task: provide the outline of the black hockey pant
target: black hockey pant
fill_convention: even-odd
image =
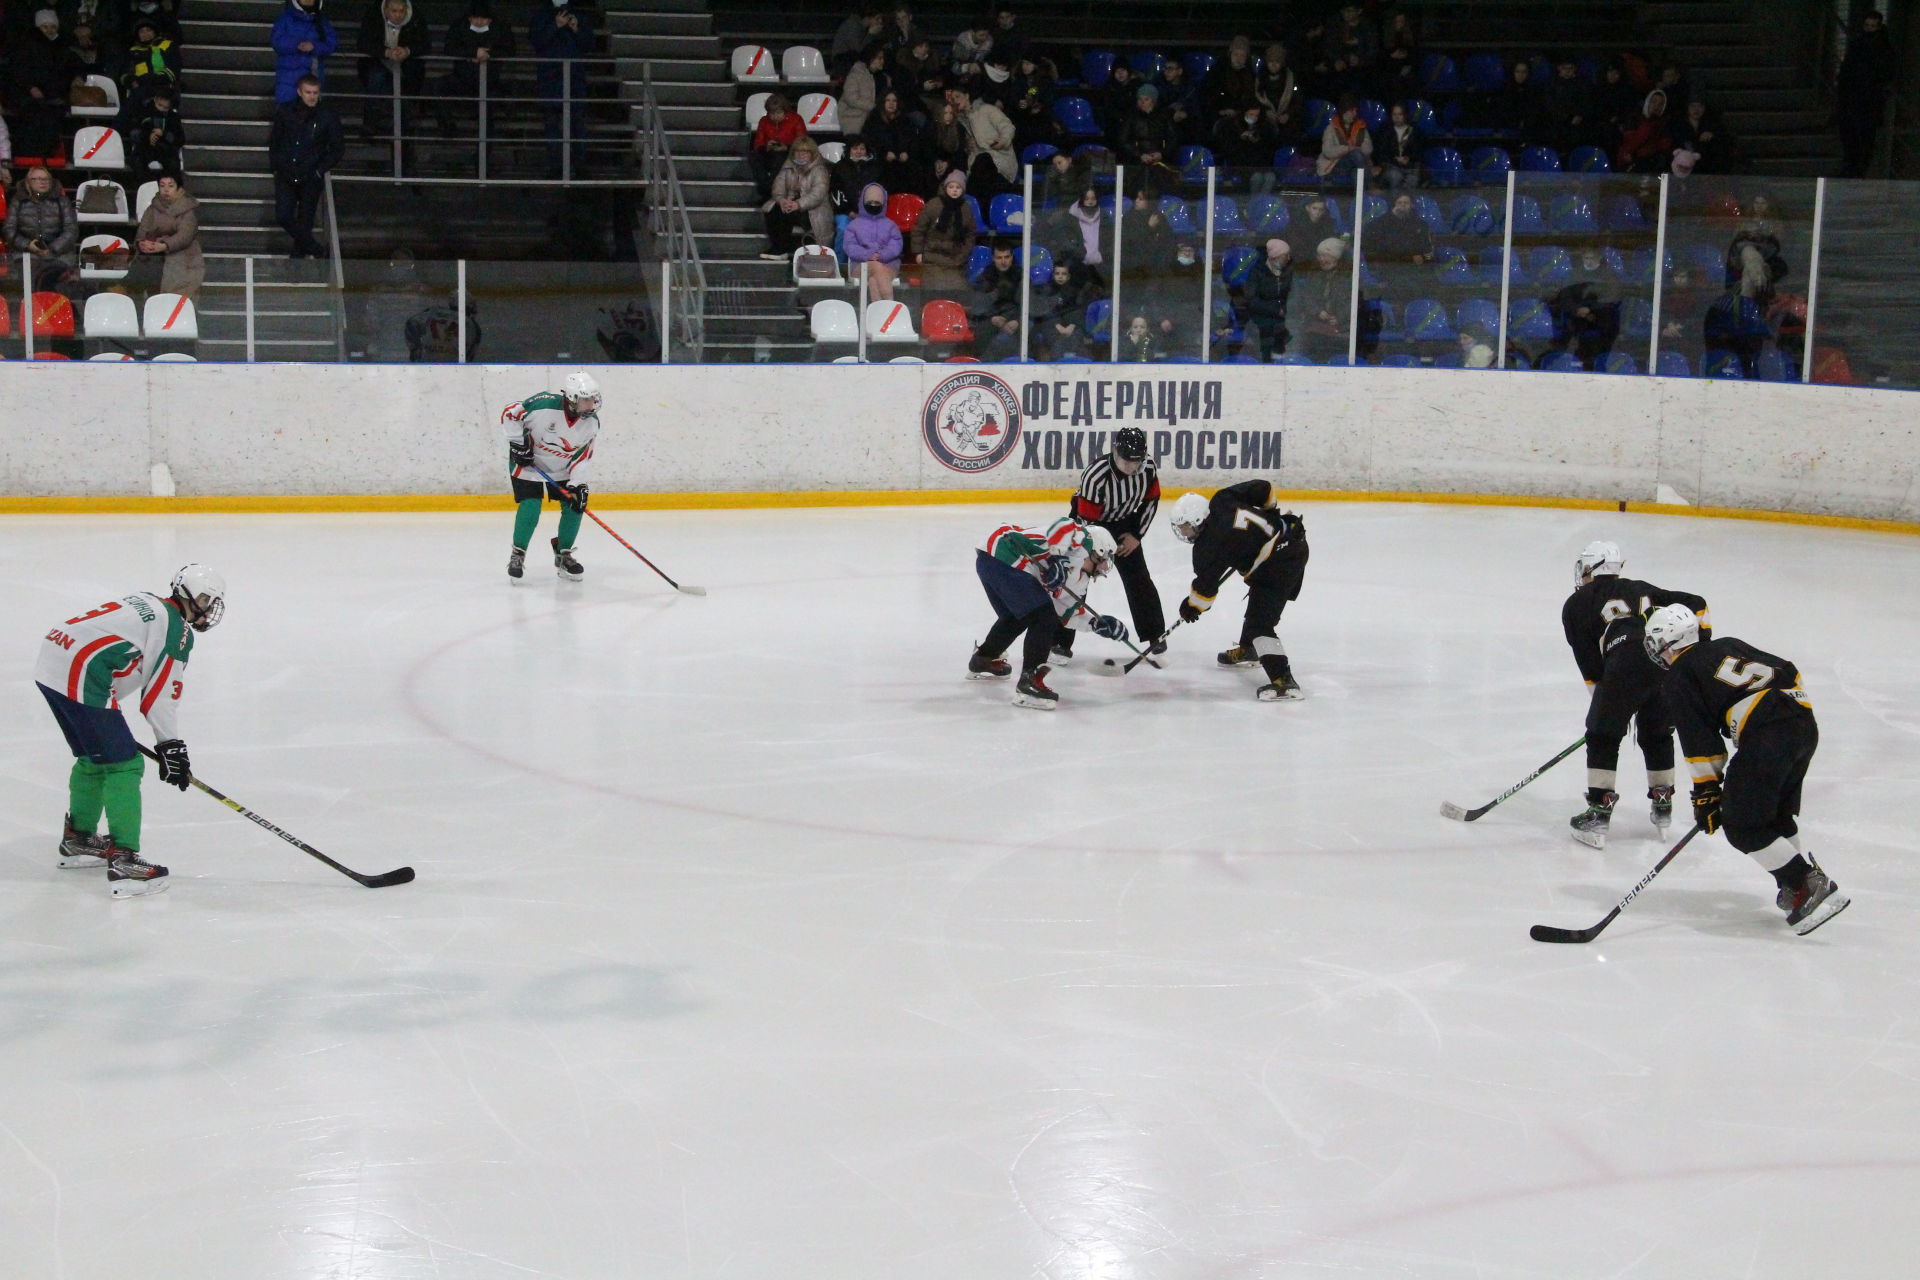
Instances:
[[[1051,598],[1035,578],[980,551],[976,551],[976,571],[996,614],[996,621],[979,647],[981,652],[995,658],[1005,653],[1015,639],[1025,632],[1022,671],[1026,673],[1046,663],[1057,632],[1071,634],[1061,627]]]
[[[1586,722],[1586,757],[1589,770],[1616,771],[1623,738],[1631,723],[1649,773],[1675,769],[1674,726],[1661,689],[1662,673],[1646,656],[1637,636],[1620,642],[1607,654],[1601,678],[1593,692]]]
[[[1308,553],[1304,539],[1296,539],[1278,559],[1271,559],[1248,578],[1248,596],[1239,645],[1258,654],[1263,669],[1270,680],[1278,680],[1290,670],[1289,660],[1277,636],[1277,626],[1287,604],[1297,598],[1303,582]]]
[[[1735,849],[1752,855],[1779,839],[1789,839],[1798,833],[1797,821],[1805,775],[1818,744],[1818,729],[1811,714],[1779,720],[1748,730],[1729,762],[1724,779],[1722,819],[1726,839]]]
[[[1143,547],[1135,549],[1134,554],[1117,556],[1114,563],[1127,598],[1137,644],[1143,646],[1164,633],[1166,626],[1162,603],[1150,574]],[[1056,641],[1070,654],[1076,632],[1063,627]]]

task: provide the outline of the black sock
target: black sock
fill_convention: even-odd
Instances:
[[[1030,672],[1047,663],[1057,627],[1056,617],[1050,604],[1034,611],[1022,620],[1027,626],[1023,652],[1023,674]]]
[[[1262,655],[1259,659],[1262,668],[1270,680],[1277,683],[1290,674],[1290,665],[1289,658],[1284,655]]]
[[[1590,806],[1597,807],[1603,807],[1609,792],[1600,788],[1588,788],[1587,793],[1587,800]]]
[[[1787,863],[1772,873],[1778,888],[1798,888],[1803,884],[1811,868],[1803,856],[1797,854]]]

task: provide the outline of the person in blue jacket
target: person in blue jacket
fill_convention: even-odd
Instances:
[[[287,5],[276,21],[271,34],[271,43],[276,55],[275,101],[283,105],[296,99],[298,83],[303,76],[312,75],[324,80],[326,59],[338,49],[337,29],[323,17],[324,0],[287,0]]]
[[[584,62],[593,52],[596,37],[591,13],[575,8],[570,0],[535,0],[528,21],[528,42],[539,61],[535,69],[536,91],[542,102],[545,135],[549,143],[553,176],[561,176],[563,134],[571,132],[572,167],[577,177],[585,155],[587,77]],[[563,128],[563,113],[572,119]],[[569,70],[564,64],[577,63]]]

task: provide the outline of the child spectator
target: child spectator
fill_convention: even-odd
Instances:
[[[136,105],[127,113],[125,134],[130,164],[136,174],[179,170],[181,150],[185,142],[184,127],[174,101],[174,90],[164,86],[156,89],[145,107]]]
[[[163,87],[177,90],[179,84],[180,62],[175,43],[156,19],[142,17],[133,22],[134,39],[129,51],[127,68],[122,77],[123,105],[143,103],[157,90]]]
[[[273,26],[270,41],[276,57],[275,102],[283,104],[295,100],[299,78],[309,74],[324,78],[326,61],[338,48],[338,33],[323,14],[324,0],[289,0]]]
[[[1458,338],[1462,367],[1469,369],[1484,369],[1494,367],[1495,355],[1487,335],[1479,329],[1470,326],[1459,331]]]
[[[141,255],[163,255],[160,283],[160,290],[196,299],[205,273],[204,257],[198,243],[197,202],[185,188],[178,172],[166,172],[156,180],[156,191],[135,232],[135,247]]]
[[[806,135],[804,124],[792,111],[789,101],[780,93],[771,93],[765,103],[765,114],[757,126],[751,142],[749,161],[759,194],[763,199],[770,194],[774,176],[786,164],[791,148]]]
[[[1136,314],[1131,319],[1119,345],[1118,363],[1149,363],[1161,357],[1161,345],[1145,316]]]
[[[888,192],[878,183],[869,183],[861,189],[858,206],[849,221],[844,234],[845,254],[851,269],[862,263],[868,264],[868,298],[890,300],[894,297],[894,283],[903,253],[903,239],[898,227],[886,215]]]
[[[815,244],[831,247],[834,221],[829,195],[829,174],[813,139],[801,136],[793,145],[786,163],[774,177],[769,198],[762,206],[770,244],[769,250],[760,255],[764,259],[782,261],[790,259],[795,248],[809,235]]]
[[[953,294],[966,286],[965,267],[979,230],[970,205],[966,201],[966,178],[963,172],[954,170],[946,174],[939,193],[926,203],[913,226],[910,239],[911,250],[923,267],[923,288],[935,294]]]

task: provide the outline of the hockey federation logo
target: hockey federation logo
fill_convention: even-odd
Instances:
[[[994,468],[1010,456],[1021,434],[1022,416],[1019,398],[1009,385],[991,373],[973,371],[946,378],[930,394],[923,410],[922,435],[929,450],[944,467],[963,473],[980,473]]]

